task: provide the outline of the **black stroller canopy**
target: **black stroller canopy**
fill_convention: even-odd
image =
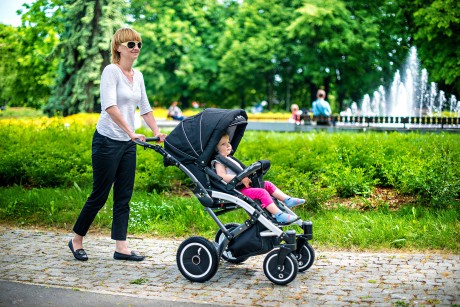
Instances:
[[[227,132],[230,137],[230,142],[235,152],[244,134],[245,129],[247,125],[247,113],[243,110],[232,110],[209,108],[198,114],[185,119],[166,137],[164,145],[166,150],[180,162],[184,164],[196,163],[199,166],[205,167],[216,153],[215,149],[222,136]]]

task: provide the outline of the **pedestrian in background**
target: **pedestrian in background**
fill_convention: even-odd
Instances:
[[[315,116],[331,116],[332,112],[328,101],[325,100],[326,96],[326,92],[321,89],[317,91],[317,100],[314,101],[312,105],[312,109],[314,117]]]
[[[186,118],[182,115],[182,111],[178,106],[178,102],[176,101],[174,101],[168,109],[168,116],[169,116],[175,120],[181,121]]]
[[[293,123],[300,124],[301,122],[301,118],[302,112],[303,111],[299,110],[299,106],[296,104],[292,104],[291,107],[291,115],[289,119],[288,118],[288,122]]]

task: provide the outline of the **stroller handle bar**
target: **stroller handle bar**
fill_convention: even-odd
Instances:
[[[156,142],[160,141],[160,137],[146,137],[146,142]]]
[[[154,146],[148,143],[151,142],[158,142],[160,141],[160,137],[146,137],[146,138],[145,142],[140,140],[141,139],[135,139],[134,142],[138,145],[146,147],[150,147]]]
[[[159,142],[161,138],[157,137],[147,137],[145,142],[138,139],[135,139],[134,142],[135,143],[140,146],[144,147],[144,149],[149,148],[154,150],[161,154],[165,157],[168,157],[168,159],[170,155],[159,145],[155,144],[156,145],[148,143],[149,142]]]

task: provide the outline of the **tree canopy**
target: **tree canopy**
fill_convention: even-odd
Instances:
[[[64,20],[63,29],[60,34],[60,42],[52,54],[60,58],[57,74],[57,79],[50,99],[44,111],[52,116],[56,112],[63,115],[75,114],[83,111],[92,112],[100,109],[99,92],[100,74],[103,68],[110,63],[110,42],[112,35],[119,27],[123,25],[124,17],[121,12],[125,5],[125,0],[64,0],[61,6],[62,19]]]
[[[0,68],[3,89],[0,94],[1,104],[42,108],[49,114],[72,114],[84,111],[90,112],[99,110],[99,80],[101,72],[110,59],[110,39],[118,27],[131,26],[142,35],[144,46],[136,65],[143,72],[149,98],[152,104],[165,106],[176,100],[186,107],[195,100],[208,106],[231,107],[247,107],[265,100],[269,108],[288,110],[292,102],[309,109],[318,88],[325,89],[335,112],[339,112],[354,101],[359,102],[363,94],[376,90],[380,84],[388,87],[396,70],[400,68],[412,46],[416,45],[422,66],[429,70],[431,80],[448,93],[460,95],[460,54],[457,47],[460,18],[460,4],[452,0],[403,0],[366,2],[355,0],[184,0],[180,1],[134,0],[38,0],[29,5],[24,4],[21,12],[22,25],[18,27],[0,25]]]
[[[425,67],[428,69],[433,80],[438,83],[448,92],[456,93],[457,98],[460,91],[460,51],[458,47],[460,43],[460,38],[457,33],[460,33],[460,2],[453,0],[417,0],[415,1],[402,1],[402,9],[411,24],[409,30],[414,41],[413,43],[418,49],[420,59]]]
[[[46,0],[39,0],[30,5],[23,4],[22,25],[16,28],[11,26],[0,24],[0,71],[2,78],[2,90],[0,94],[0,103],[12,106],[26,106],[40,108],[46,104],[51,92],[51,88],[54,84],[54,78],[59,60],[48,56],[59,42],[59,35],[63,24],[57,21],[60,15],[59,9],[50,15],[49,11],[55,8]]]

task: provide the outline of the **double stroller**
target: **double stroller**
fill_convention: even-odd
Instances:
[[[269,280],[278,285],[286,285],[296,278],[298,271],[303,272],[312,266],[315,256],[314,250],[308,241],[312,239],[312,222],[299,220],[286,224],[281,224],[267,211],[262,208],[260,202],[244,196],[236,187],[242,178],[249,177],[254,187],[263,187],[263,176],[271,165],[268,160],[258,161],[247,167],[230,182],[226,184],[210,165],[216,153],[215,149],[222,136],[227,133],[234,151],[236,151],[247,127],[247,113],[243,110],[229,110],[209,108],[194,116],[186,118],[165,138],[164,147],[156,144],[149,144],[156,138],[148,138],[147,142],[137,141],[138,145],[155,150],[163,156],[165,166],[176,166],[194,182],[190,188],[212,218],[219,228],[213,242],[203,237],[193,236],[183,241],[179,246],[176,257],[178,268],[184,277],[195,282],[205,282],[212,278],[218,270],[220,259],[236,264],[244,262],[251,256],[267,254],[263,264],[264,273]],[[237,209],[243,209],[248,217],[244,222],[223,224],[217,216]],[[280,201],[273,199],[279,208],[290,214],[294,213]],[[296,225],[302,229],[302,233],[298,234],[291,228],[285,232],[282,227]]]

